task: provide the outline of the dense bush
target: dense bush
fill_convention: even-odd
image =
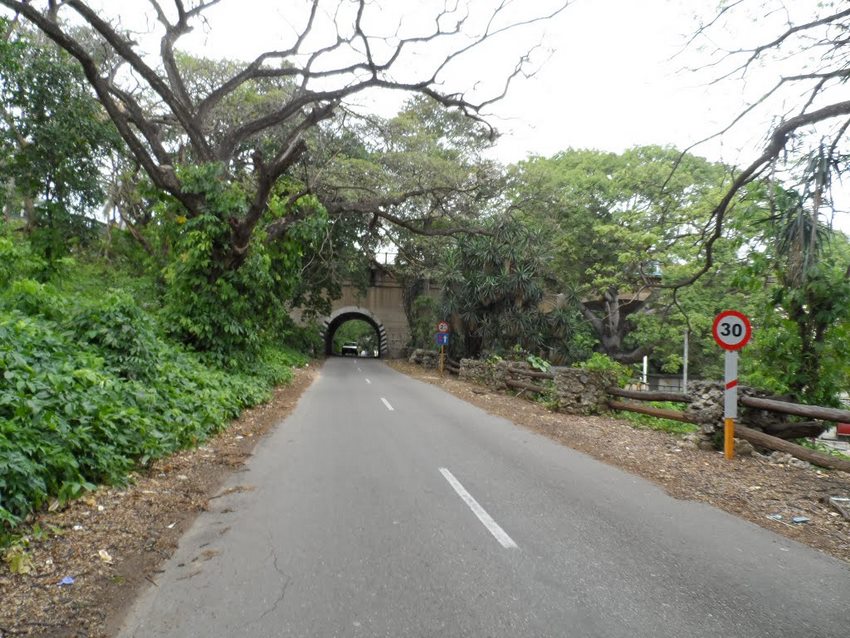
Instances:
[[[266,400],[270,387],[290,379],[293,365],[303,364],[304,358],[295,352],[264,344],[253,358],[236,361],[224,370],[163,336],[155,320],[123,291],[106,291],[96,296],[58,291],[55,287],[28,279],[8,280],[13,276],[10,270],[0,298],[0,521],[10,525],[51,498],[70,500],[98,483],[122,484],[131,470],[155,458],[206,439],[246,407]]]

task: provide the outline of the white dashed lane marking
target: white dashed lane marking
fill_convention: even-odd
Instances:
[[[481,522],[503,547],[507,549],[518,548],[515,542],[495,521],[471,495],[447,468],[439,468],[440,472],[461,498],[478,518]]]

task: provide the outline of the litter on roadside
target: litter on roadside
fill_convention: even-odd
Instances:
[[[829,497],[829,504],[846,520],[850,521],[850,498],[836,497]]]

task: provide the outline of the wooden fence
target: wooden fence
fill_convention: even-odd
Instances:
[[[445,370],[455,375],[459,375],[460,371],[460,363],[446,356],[445,363]]]
[[[735,428],[736,436],[758,446],[783,452],[822,467],[850,472],[850,461],[817,451],[736,423]],[[850,411],[816,406],[811,406],[776,400],[746,396],[739,396],[739,402],[744,406],[783,414],[806,417],[825,421],[842,422],[850,422]],[[612,400],[607,403],[611,409],[630,411],[688,423],[697,424],[698,420],[684,411],[665,409],[616,400]],[[625,390],[610,386],[607,391],[612,397],[622,397],[640,401],[659,401],[689,403],[693,400],[687,394]]]
[[[610,386],[605,390],[611,398],[607,405],[613,410],[629,411],[696,425],[700,422],[686,411],[662,408],[634,403],[659,401],[685,404],[693,402],[693,398],[686,394],[673,392],[628,390]],[[850,461],[826,454],[736,423],[735,430],[736,436],[758,446],[783,452],[822,467],[850,472]],[[850,411],[838,409],[804,405],[773,399],[739,396],[740,404],[750,408],[832,422],[850,423]],[[545,393],[549,388],[533,380],[555,380],[555,373],[509,366],[507,370],[509,375],[528,378],[528,382],[509,378],[505,380],[507,386],[517,390],[538,393]],[[445,370],[458,376],[460,370],[460,363],[448,357],[445,364]],[[809,424],[799,424],[802,433]]]

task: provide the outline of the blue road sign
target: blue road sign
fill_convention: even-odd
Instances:
[[[435,336],[436,345],[441,346],[447,346],[449,343],[449,333],[436,333]]]

